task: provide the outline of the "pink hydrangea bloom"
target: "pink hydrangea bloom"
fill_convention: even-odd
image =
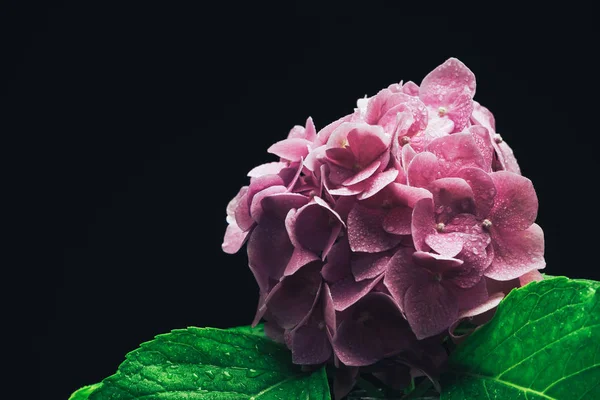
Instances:
[[[522,176],[512,150],[496,132],[493,114],[474,100],[476,84],[474,74],[459,60],[451,58],[428,74],[419,85],[411,82],[393,84],[371,97],[358,100],[355,110],[317,131],[310,117],[303,126],[294,126],[287,137],[267,149],[279,159],[251,169],[249,186],[244,186],[227,206],[227,226],[222,250],[234,254],[247,242],[249,266],[259,285],[259,302],[254,323],[264,320],[266,334],[290,347],[294,363],[309,365],[330,362],[340,367],[338,393],[343,393],[356,376],[356,368],[378,365],[390,356],[403,361],[391,370],[378,372],[383,380],[406,373],[432,376],[443,360],[441,341],[445,334],[460,340],[452,331],[463,318],[485,322],[504,295],[511,289],[541,278],[539,270],[545,268],[543,230],[535,223],[538,202],[532,182]]]

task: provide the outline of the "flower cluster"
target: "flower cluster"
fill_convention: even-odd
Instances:
[[[228,225],[222,248],[228,253],[236,253],[246,241],[249,264],[260,289],[259,302],[254,324],[265,318],[267,334],[289,346],[296,364],[317,364],[328,361],[353,367],[370,365],[388,357],[411,351],[448,333],[464,318],[472,318],[492,310],[510,289],[541,277],[538,270],[545,267],[543,231],[535,222],[539,202],[530,180],[522,176],[512,150],[495,131],[495,120],[490,111],[475,101],[475,75],[459,60],[451,58],[428,74],[419,85],[412,82],[393,84],[371,97],[358,100],[355,111],[317,131],[310,117],[304,127],[295,126],[286,138],[267,149],[280,160],[259,166],[249,171],[250,185],[244,186],[226,208]]]

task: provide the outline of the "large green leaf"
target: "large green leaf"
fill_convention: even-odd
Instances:
[[[89,395],[89,400],[177,400],[181,399],[196,400],[261,400],[280,399],[329,400],[330,396],[325,369],[321,368],[311,372],[304,372],[291,362],[291,354],[285,347],[259,335],[255,332],[243,332],[210,328],[187,328],[160,335],[153,340],[142,344],[140,348],[128,354],[125,361],[121,364],[116,374],[102,381],[102,385]]]
[[[96,384],[85,386],[81,388],[72,394],[69,398],[69,400],[88,400],[91,393],[102,386],[102,385],[103,384],[100,383]]]
[[[442,400],[466,399],[522,399],[526,400],[543,399],[600,399],[600,305],[599,282],[584,280],[570,280],[563,277],[556,277],[544,281],[531,283],[522,288],[513,290],[498,307],[495,317],[487,324],[472,334],[451,356],[447,375],[442,378]]]

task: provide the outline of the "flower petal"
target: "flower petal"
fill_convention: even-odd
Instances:
[[[454,294],[441,284],[434,282],[420,282],[409,287],[406,291],[404,298],[404,312],[413,332],[419,341],[420,340],[438,334],[449,328],[458,316],[458,302]]]
[[[383,222],[386,214],[386,210],[380,209],[373,209],[365,207],[357,203],[353,207],[348,216],[348,237],[351,249],[355,251],[372,253],[384,251],[390,249],[399,244],[401,240],[401,236],[390,234],[383,229]]]
[[[287,163],[283,162],[270,162],[268,163],[262,164],[254,168],[248,172],[247,176],[252,178],[253,177],[258,177],[266,175],[274,175],[278,174],[281,170],[287,166]]]
[[[283,159],[291,161],[298,161],[302,158],[306,157],[309,153],[309,149],[312,143],[306,139],[300,138],[289,138],[278,142],[270,146],[267,151],[269,153],[274,154]]]
[[[473,99],[476,87],[475,76],[462,62],[454,58],[450,58],[427,75],[421,83],[419,91],[419,97],[425,104],[433,108],[444,107],[444,113],[455,122],[455,131],[461,131],[466,125],[470,117],[473,110]]]
[[[335,353],[341,362],[348,366],[364,366],[372,364],[386,357],[395,355],[414,344],[414,337],[395,303],[388,295],[381,293],[370,293],[354,306],[345,320],[341,322],[332,341]]]
[[[331,294],[335,310],[342,311],[354,304],[362,298],[368,293],[383,279],[383,274],[373,279],[367,279],[357,282],[353,276],[349,276],[335,283],[330,286]]]
[[[529,179],[511,172],[503,171],[499,171],[490,174],[497,191],[494,201],[494,205],[489,215],[493,225],[499,228],[514,231],[520,231],[529,227],[535,220],[537,216],[538,206],[538,200],[532,183]]]
[[[389,253],[354,253],[351,262],[351,268],[355,281],[359,282],[368,279],[372,279],[378,276],[384,272],[391,257]]]
[[[390,209],[386,214],[383,221],[383,229],[387,232],[396,235],[410,235],[412,231],[412,216],[413,210],[408,207],[403,207],[401,206]]]
[[[285,329],[292,329],[304,320],[309,314],[315,305],[318,299],[322,281],[319,271],[321,264],[317,262],[303,268],[293,275],[283,278],[273,289],[269,294],[266,300],[267,308],[269,312],[280,326]]]
[[[415,205],[412,216],[412,233],[414,244],[416,249],[422,251],[426,251],[429,249],[426,243],[426,239],[429,235],[436,234],[436,224],[433,200],[429,198],[425,198],[418,201]]]
[[[508,280],[516,278],[533,270],[545,268],[544,251],[544,235],[542,230],[539,225],[533,224],[526,230],[514,232],[495,229],[492,234],[492,240],[495,256],[490,266],[485,272],[485,276],[498,280]]]

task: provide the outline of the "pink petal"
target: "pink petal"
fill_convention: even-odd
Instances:
[[[412,160],[408,166],[407,172],[408,182],[409,186],[425,188],[429,186],[429,184],[440,177],[440,167],[437,156],[430,152],[425,151],[416,155]]]
[[[326,148],[325,144],[320,146],[312,149],[309,153],[304,160],[304,165],[308,170],[313,172],[318,171],[321,165],[325,162],[326,156]]]
[[[254,168],[248,172],[247,176],[252,177],[258,177],[266,175],[274,175],[278,174],[281,170],[287,166],[287,163],[283,162],[269,162],[271,163],[266,163],[258,166]]]
[[[520,175],[521,173],[520,168],[516,159],[513,152],[512,148],[504,141],[500,143],[496,144],[496,153],[498,156],[499,161],[503,169],[507,171],[515,173]]]
[[[359,251],[371,253],[384,251],[392,248],[401,242],[401,236],[390,234],[383,229],[383,222],[386,214],[386,210],[380,209],[373,209],[362,206],[356,203],[348,216],[348,235],[350,246],[353,251]]]
[[[436,225],[433,201],[434,200],[425,198],[418,201],[415,205],[412,216],[412,232],[415,248],[420,251],[427,251],[428,247],[426,244],[426,238],[430,235],[436,235]]]
[[[485,280],[482,276],[478,283],[468,288],[453,287],[454,294],[458,300],[459,311],[466,310],[471,310],[483,306],[488,301],[489,297]]]
[[[255,224],[255,220],[251,217],[250,212],[250,205],[247,200],[248,196],[247,192],[237,203],[237,205],[235,209],[234,216],[236,223],[239,228],[244,231],[249,231]]]
[[[352,276],[347,277],[342,280],[332,284],[330,288],[335,310],[342,311],[354,304],[362,298],[368,293],[383,279],[383,274],[375,278],[363,280],[359,282],[355,281],[354,277]]]
[[[427,75],[423,80],[420,87],[419,94],[420,99],[427,105],[434,108],[445,107],[445,114],[455,122],[455,131],[461,131],[466,125],[470,117],[473,110],[473,97],[475,93],[476,86],[474,74],[461,62],[454,58],[450,58]]]
[[[471,188],[465,180],[460,178],[442,178],[432,182],[427,189],[432,193],[435,206],[439,216],[445,222],[455,215],[463,213],[475,213],[475,205],[473,192]]]
[[[226,229],[224,240],[222,244],[222,248],[224,252],[230,254],[234,254],[238,252],[245,242],[247,238],[250,231],[242,231],[237,225],[234,220],[233,223],[229,224]]]
[[[476,101],[473,101],[474,108],[471,117],[471,121],[473,124],[477,124],[482,126],[486,128],[491,132],[495,132],[495,119],[492,113],[485,107]]]
[[[413,257],[414,249],[400,247],[389,260],[383,283],[394,299],[403,311],[404,307],[404,301],[406,292],[410,286],[417,282],[428,278],[427,272],[422,268],[415,267]]]
[[[436,155],[439,162],[440,177],[455,176],[460,169],[467,167],[474,167],[484,169],[486,168],[484,159],[473,137],[470,133],[457,133],[433,140],[427,147],[426,150]]]
[[[492,144],[491,136],[489,132],[484,126],[475,125],[468,128],[469,131],[472,135],[475,142],[479,150],[483,157],[483,162],[484,166],[483,170],[486,172],[491,172],[493,159],[494,155],[494,147]]]
[[[405,205],[409,207],[414,207],[416,203],[420,200],[424,198],[432,199],[432,194],[427,190],[423,188],[415,187],[410,186],[398,183],[393,183],[386,187],[391,193],[395,200],[393,203],[396,205]]]
[[[357,197],[358,200],[363,200],[374,195],[391,183],[395,180],[398,174],[398,170],[394,169],[389,170],[384,172],[377,173],[366,180],[362,182],[361,188],[362,190],[360,194]]]
[[[433,250],[441,255],[448,257],[456,257],[462,250],[465,239],[464,238],[465,234],[456,232],[451,232],[442,234],[436,233],[427,235],[424,242]]]
[[[499,229],[494,229],[492,239],[495,256],[490,266],[485,272],[485,276],[498,280],[504,281],[517,278],[533,270],[545,268],[544,251],[544,235],[542,230],[537,224],[533,224],[528,229],[521,231],[503,231]]]
[[[408,94],[412,96],[418,96],[419,94],[419,86],[415,83],[411,81],[407,81],[402,87],[402,92]]]
[[[315,142],[318,145],[323,145],[327,143],[332,133],[342,124],[349,121],[352,117],[352,114],[349,114],[329,124],[320,130],[317,134],[317,138]]]
[[[463,168],[458,172],[457,176],[465,180],[472,190],[476,208],[476,215],[480,218],[484,218],[488,216],[494,204],[495,198],[497,191],[493,181],[489,174],[478,168]]]
[[[382,153],[388,149],[391,143],[391,135],[386,133],[380,126],[376,126],[365,124],[357,124],[347,135],[347,140],[349,144],[349,147],[356,157],[356,161],[359,166],[365,167],[377,159]]]
[[[312,117],[308,117],[305,124],[305,139],[306,139],[312,143],[316,140],[317,136],[316,130]]]
[[[413,210],[408,207],[395,207],[387,212],[384,218],[383,223],[383,228],[386,232],[397,235],[410,235],[412,231],[412,216]]]
[[[354,173],[343,181],[342,184],[345,186],[349,186],[354,185],[365,180],[370,177],[380,168],[381,164],[381,160],[375,160],[364,168]]]
[[[529,179],[511,172],[503,171],[499,171],[490,174],[497,191],[493,208],[490,212],[489,217],[493,225],[501,229],[505,229],[515,231],[520,231],[529,227],[535,220],[537,216],[538,206],[538,200],[532,183]]]
[[[311,144],[311,142],[305,139],[299,138],[293,138],[289,139],[285,139],[276,143],[272,145],[268,148],[267,152],[274,154],[284,159],[292,161],[298,161],[302,158],[307,156],[309,152],[309,147]]]

